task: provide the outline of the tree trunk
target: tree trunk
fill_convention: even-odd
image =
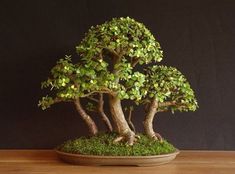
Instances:
[[[155,137],[155,133],[153,129],[153,119],[157,111],[158,104],[157,100],[153,100],[150,105],[149,108],[149,109],[146,115],[145,119],[143,123],[144,124],[144,128],[146,135],[150,137],[151,139],[154,135]]]
[[[128,119],[127,120],[128,124],[132,131],[136,133],[136,130],[134,125],[132,121],[132,117],[133,109],[132,107],[129,107]]]
[[[118,129],[118,133],[126,139],[131,146],[134,142],[135,138],[135,134],[130,128],[125,118],[122,108],[121,104],[121,100],[116,96],[111,96],[110,94],[109,99],[110,111],[111,111],[113,118],[114,121]]]
[[[120,136],[121,137],[118,137],[119,140],[124,139],[128,142],[129,145],[133,145],[134,142],[136,137],[135,133],[131,130],[126,120],[122,109],[121,102],[117,95],[109,95],[109,104],[112,117],[113,117],[114,123]],[[113,56],[113,69],[112,73],[113,73],[115,77],[114,81],[117,85],[119,82],[119,71],[121,71],[122,70],[114,66],[120,63],[122,58],[122,53],[120,53],[120,50],[117,51],[118,55]]]
[[[83,120],[84,120],[88,127],[89,131],[91,135],[96,135],[98,132],[97,126],[96,125],[92,118],[90,117],[82,107],[80,101],[80,100],[81,99],[77,98],[74,103],[75,103],[76,108],[79,113],[81,116]]]
[[[154,117],[157,112],[158,105],[158,101],[157,99],[153,99],[149,107],[149,109],[146,115],[145,119],[143,123],[144,124],[144,128],[146,135],[153,139],[162,141],[162,138],[160,134],[156,133],[155,132],[153,128],[153,121]]]
[[[120,130],[118,122],[116,118],[117,117],[113,107],[112,101],[111,100],[113,99],[110,99],[114,96],[109,95],[109,106],[112,118],[114,125],[113,123],[114,129],[114,131],[118,133],[120,133]]]
[[[104,106],[103,94],[98,94],[100,95],[99,98],[98,107],[98,111],[101,117],[109,131],[112,132],[113,130],[112,126],[109,119],[104,112],[103,106]]]
[[[113,128],[110,121],[104,112],[105,111],[99,111],[99,113],[107,128],[111,133],[113,130]]]

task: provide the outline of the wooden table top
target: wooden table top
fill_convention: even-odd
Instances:
[[[132,173],[137,174],[155,174],[153,173],[162,174],[235,174],[235,151],[183,151],[177,156],[175,160],[168,164],[160,165],[162,166],[149,167],[117,166],[77,166],[64,163],[57,159],[55,152],[51,150],[0,150],[0,174],[68,174],[66,173],[73,174],[89,174],[87,173],[96,174],[107,174],[105,173],[114,174],[128,174]]]

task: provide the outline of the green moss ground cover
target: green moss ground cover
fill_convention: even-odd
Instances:
[[[81,137],[77,139],[67,141],[58,147],[57,146],[57,150],[64,152],[71,153],[88,155],[92,155],[115,156],[142,156],[157,155],[171,153],[176,151],[176,148],[171,144],[165,140],[162,143],[158,141],[154,141],[146,136],[142,134],[138,134],[140,135],[140,139],[132,146],[128,146],[124,143],[113,143],[113,141],[116,137],[117,135],[113,133],[111,134],[105,134],[103,133],[89,138],[85,137]]]

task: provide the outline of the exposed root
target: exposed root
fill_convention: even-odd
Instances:
[[[113,143],[117,143],[121,141],[126,137],[123,136],[119,136],[113,140]]]
[[[140,140],[140,136],[139,135],[135,135],[135,133],[131,131],[129,132],[127,132],[127,133],[117,137],[117,138],[114,139],[113,143],[126,142],[126,143],[128,146],[132,146],[139,138]]]
[[[139,135],[135,135],[136,140],[140,139],[141,137]]]
[[[150,138],[154,138],[153,139],[158,141],[163,142],[163,140],[162,136],[158,133],[154,132],[156,133]]]

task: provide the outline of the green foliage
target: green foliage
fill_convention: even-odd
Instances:
[[[87,110],[91,112],[97,112],[97,107],[94,103],[90,102],[87,102],[86,107]]]
[[[141,98],[140,88],[144,85],[145,77],[145,75],[137,71],[133,71],[133,69],[130,63],[127,63],[126,59],[122,59],[122,61],[114,66],[116,67],[114,68],[118,69],[118,75],[117,75],[120,80],[118,84],[119,89],[116,89],[116,93],[117,92],[120,99],[121,99],[140,100]]]
[[[42,98],[39,102],[38,106],[39,106],[44,110],[48,108],[53,104],[54,104],[54,101],[52,97],[44,96],[46,97],[42,97]]]
[[[83,64],[79,63],[75,64],[72,63],[71,56],[65,56],[65,58],[59,60],[55,66],[51,70],[51,75],[46,81],[42,82],[41,87],[44,88],[50,88],[51,91],[54,91],[55,96],[51,97],[46,96],[42,98],[39,102],[39,106],[43,109],[49,108],[52,104],[63,101],[72,101],[78,97],[84,97],[90,93],[95,91],[99,92],[100,91],[107,90],[108,88],[112,89],[114,88],[118,88],[118,86],[110,87],[114,78],[112,74],[107,73],[107,63],[102,60],[90,60]]]
[[[168,101],[172,101],[175,102],[175,105],[169,106],[173,113],[175,110],[182,111],[195,111],[198,106],[197,103],[194,93],[186,79],[182,73],[175,68],[174,67],[160,66],[155,65],[146,69],[146,78],[147,78],[145,86],[142,89],[142,94],[146,96],[146,98],[156,98],[159,102],[160,103]],[[164,107],[162,108],[158,108],[165,110],[170,108],[168,107]]]
[[[92,27],[90,29],[82,41],[76,48],[78,53],[83,59],[88,60],[96,58],[102,58],[105,50],[109,53],[113,53],[126,58],[128,61],[132,58],[139,59],[140,64],[146,63],[150,63],[152,61],[161,61],[163,56],[162,51],[160,47],[160,44],[156,41],[154,37],[150,32],[143,24],[136,21],[128,17],[124,18],[114,18],[110,21],[106,22],[103,24]]]
[[[115,137],[116,139],[116,135],[114,133],[112,134],[100,134],[96,136],[90,137],[92,138],[81,137],[77,139],[68,141],[63,144],[57,148],[58,150],[69,153],[77,153],[87,155],[96,155],[117,156],[140,156],[155,155],[171,153],[176,151],[176,150],[173,145],[172,145],[165,140],[161,143],[158,141],[154,141],[146,136],[141,134],[140,135],[141,138],[132,146],[128,146],[127,147],[125,143],[120,143],[114,144],[113,141]]]
[[[124,89],[126,89],[125,93],[126,97],[124,98],[137,101],[141,100],[142,96],[140,89],[143,88],[145,84],[144,85],[145,79],[145,75],[137,71],[135,72],[134,72],[128,76],[128,78],[124,83],[126,88]]]
[[[54,95],[43,97],[39,102],[39,106],[45,109],[58,102],[65,101],[72,101],[79,97],[85,97],[99,93],[107,93],[116,95],[121,99],[127,99],[135,101],[138,104],[153,98],[157,98],[159,102],[174,101],[177,105],[169,107],[163,107],[159,109],[167,109],[183,111],[194,110],[198,107],[193,91],[184,76],[176,69],[172,67],[160,66],[155,65],[146,69],[143,73],[135,70],[133,65],[136,63],[142,64],[154,61],[161,61],[163,55],[159,44],[151,33],[143,24],[138,22],[133,19],[127,17],[125,18],[115,18],[105,23],[91,28],[80,43],[76,48],[81,60],[77,64],[72,63],[71,56],[66,56],[58,61],[51,71],[51,76],[41,84],[42,88],[49,88]],[[93,104],[88,104],[87,109],[94,110]]]

